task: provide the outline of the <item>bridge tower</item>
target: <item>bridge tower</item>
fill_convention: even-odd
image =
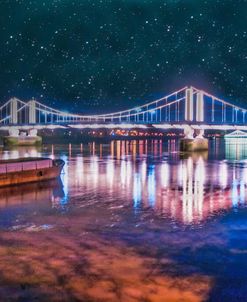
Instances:
[[[193,101],[193,88],[191,87],[189,88],[187,88],[185,92],[185,121],[193,121],[194,102]]]
[[[196,120],[196,122],[203,122],[204,120],[204,96],[203,91],[198,91],[196,94],[196,104],[195,117],[194,114],[194,89],[191,87],[186,89],[185,102],[185,121],[191,121]]]
[[[10,101],[10,123],[13,124],[17,124],[18,122],[17,106],[17,100],[16,98],[12,98]]]
[[[32,100],[28,102],[29,114],[29,124],[35,124],[36,122],[36,101],[34,100]]]
[[[202,91],[198,91],[196,95],[196,121],[199,122],[203,122],[204,120],[204,95]]]
[[[204,96],[203,91],[196,90],[195,117],[194,116],[194,96],[195,90],[191,87],[186,89],[185,94],[186,92],[185,99],[185,121],[190,122],[194,121],[199,122],[204,122]],[[185,152],[192,151],[200,151],[208,149],[208,140],[204,136],[204,130],[202,129],[197,129],[197,133],[195,133],[195,129],[189,124],[184,127],[185,138],[180,140],[180,150]]]

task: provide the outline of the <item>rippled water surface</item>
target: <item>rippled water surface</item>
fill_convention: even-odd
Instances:
[[[231,141],[215,140],[210,142],[210,152],[190,154],[179,154],[178,149],[178,142],[174,140],[131,141],[114,141],[104,144],[95,142],[77,145],[45,145],[41,149],[29,148],[22,148],[0,151],[0,157],[4,159],[27,156],[46,156],[54,158],[61,158],[66,162],[61,179],[43,183],[0,189],[0,301],[121,301],[126,302],[143,301],[247,301],[247,210],[246,206],[247,180],[247,140]]]

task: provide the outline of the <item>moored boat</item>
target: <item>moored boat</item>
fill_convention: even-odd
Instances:
[[[54,179],[60,176],[62,169],[64,165],[64,161],[60,159],[54,160],[47,158],[20,158],[18,159],[4,160],[0,161],[0,187],[4,186],[15,185],[24,183],[37,182],[47,180]]]

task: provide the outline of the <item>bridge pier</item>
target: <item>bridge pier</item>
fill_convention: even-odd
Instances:
[[[3,137],[3,142],[5,146],[40,146],[42,143],[42,137],[37,135],[37,129],[32,128],[28,129],[22,129],[18,127],[9,127],[9,135]]]
[[[185,152],[203,151],[208,150],[208,138],[207,140],[204,136],[204,130],[202,129],[195,130],[190,126],[185,126],[184,131],[185,137],[180,140],[180,151]]]

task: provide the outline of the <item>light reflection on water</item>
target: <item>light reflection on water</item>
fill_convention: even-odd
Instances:
[[[68,170],[63,177],[64,183],[64,191],[69,192],[71,187],[83,188],[84,193],[92,189],[97,190],[98,194],[103,194],[111,200],[115,197],[122,196],[122,202],[132,204],[135,210],[151,208],[154,209],[157,215],[164,215],[182,223],[188,224],[202,221],[210,217],[213,213],[243,204],[246,198],[246,186],[247,164],[235,165],[224,160],[208,162],[205,154],[197,154],[184,159],[178,159],[178,153],[163,156],[162,150],[162,142],[155,142],[151,146],[148,154],[144,152],[148,145],[141,142],[140,146],[135,142],[131,144],[130,142],[111,142],[111,155],[107,156],[102,159],[102,154],[96,155],[96,148],[94,144],[92,154],[87,157],[77,155],[74,163],[70,165]],[[76,180],[70,177],[68,182],[68,175],[76,175]],[[72,188],[71,193],[65,194],[67,196],[76,194]]]
[[[61,193],[59,197],[54,195],[50,189],[50,198],[46,197],[55,207],[63,210],[70,205],[70,199],[76,196],[84,195],[88,196],[88,202],[93,204],[98,202],[99,196],[105,196],[105,202],[114,203],[119,201],[125,205],[131,205],[135,211],[141,211],[153,209],[156,215],[167,217],[184,224],[199,223],[223,210],[227,210],[245,204],[246,199],[247,165],[244,160],[240,162],[233,159],[244,155],[247,148],[247,141],[240,141],[239,146],[228,141],[225,145],[225,152],[222,151],[220,142],[212,142],[211,153],[211,160],[207,152],[181,155],[177,150],[177,143],[174,139],[165,143],[160,140],[148,141],[113,141],[109,144],[102,144],[92,143],[76,145],[57,145],[47,146],[43,149],[29,148],[22,148],[2,151],[2,159],[32,156],[61,157],[66,163],[61,177],[62,181],[60,188]],[[0,199],[4,205],[4,198]],[[218,150],[214,149],[217,144]]]

